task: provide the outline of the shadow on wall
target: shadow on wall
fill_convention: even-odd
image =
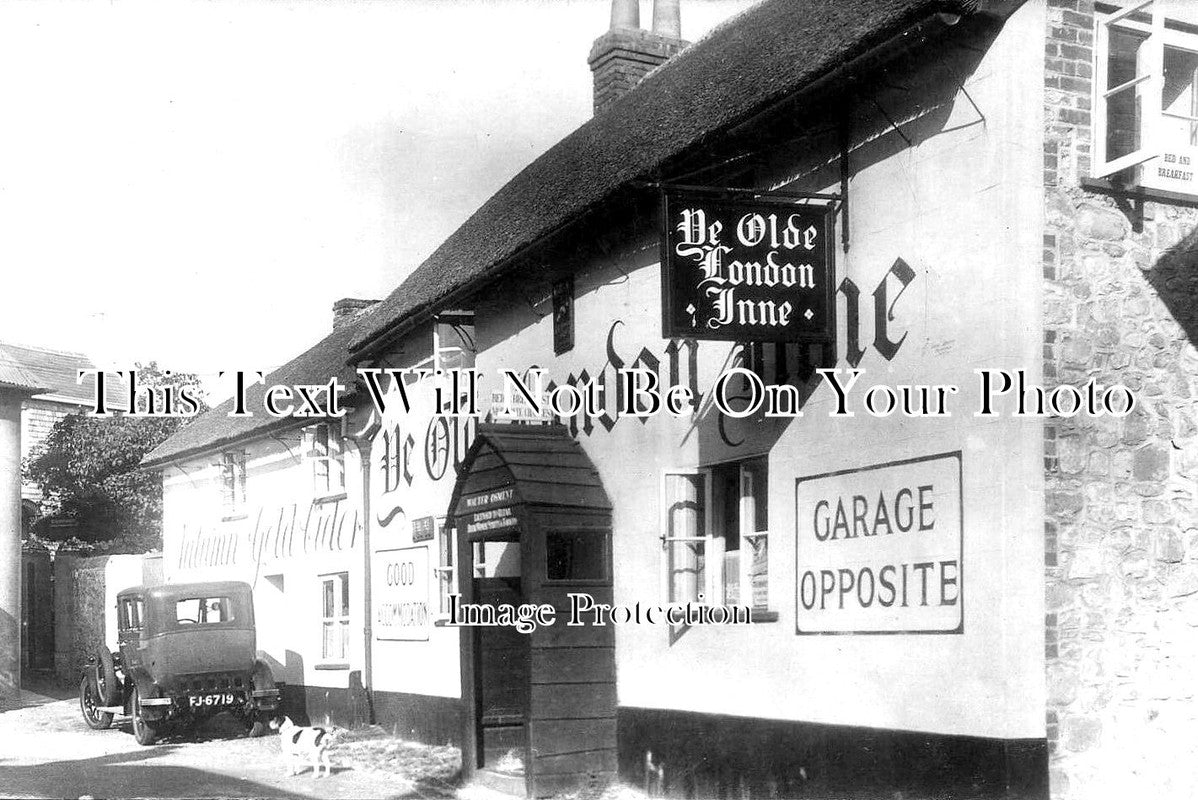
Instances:
[[[1191,343],[1198,341],[1198,279],[1198,230],[1197,228],[1163,253],[1158,262],[1143,274]]]
[[[303,656],[294,650],[286,650],[286,662],[282,664],[265,653],[258,654],[271,668],[282,695],[282,713],[290,717],[296,724],[309,725],[338,726],[356,728],[372,723],[372,711],[369,696],[364,687],[360,670],[345,672],[338,670],[331,674],[346,675],[347,687],[309,686],[304,684],[305,677]]]
[[[304,659],[298,652],[288,649],[285,653],[285,664],[280,665],[274,658],[268,660],[276,678],[276,683],[281,684],[281,697],[283,713],[291,718],[297,725],[311,725],[304,684]]]

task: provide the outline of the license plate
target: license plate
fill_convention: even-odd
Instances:
[[[189,696],[189,707],[195,708],[200,707],[208,707],[233,705],[236,701],[236,695],[233,693],[214,693],[216,694],[195,695]]]

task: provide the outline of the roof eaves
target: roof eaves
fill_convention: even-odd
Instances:
[[[638,182],[657,177],[663,167],[777,106],[809,94],[812,89],[860,69],[862,61],[873,66],[875,52],[889,50],[927,37],[911,36],[912,32],[923,26],[944,28],[956,24],[961,14],[977,12],[983,5],[994,16],[1012,11],[1024,0],[945,0],[928,3],[918,16],[887,28],[882,28],[856,43],[864,49],[854,56],[794,85],[782,85],[762,95],[754,105],[714,128],[700,132],[654,162],[635,168],[616,168],[611,181],[580,206],[566,210],[540,230],[473,274],[451,279],[451,285],[437,295],[420,300],[409,308],[397,310],[390,320],[380,313],[381,323],[367,329],[350,343],[351,363],[370,357],[429,316],[435,307],[458,301],[464,296],[479,290],[517,261],[528,251],[607,203],[621,191]],[[529,170],[557,155],[556,150],[575,136],[585,140],[586,130],[645,92],[670,71],[664,67],[687,59],[689,48],[661,68],[657,69],[600,115],[589,120],[527,167],[492,198],[501,195]],[[438,260],[440,247],[378,306],[383,310],[408,282]],[[443,243],[443,247],[456,237],[466,235],[477,215],[486,208],[485,204]]]
[[[135,469],[139,471],[151,471],[160,470],[182,462],[193,460],[227,451],[231,447],[238,445],[247,445],[260,440],[267,439],[283,431],[315,424],[319,419],[295,417],[282,417],[247,432],[207,440],[202,444],[179,450],[173,450],[155,458],[152,450]]]

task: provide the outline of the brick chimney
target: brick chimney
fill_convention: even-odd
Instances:
[[[336,330],[357,317],[360,313],[374,305],[380,301],[354,298],[342,298],[333,303],[333,329]]]
[[[595,41],[588,58],[594,79],[594,114],[599,114],[638,83],[648,73],[682,50],[688,43],[681,39],[679,0],[654,0],[653,13],[653,28],[652,32],[640,29],[639,14],[639,0],[612,0],[611,28]]]

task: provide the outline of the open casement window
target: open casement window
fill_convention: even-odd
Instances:
[[[321,577],[322,627],[322,637],[321,658],[327,662],[348,662],[350,631],[350,601],[348,573],[338,573]]]
[[[1095,164],[1092,177],[1107,177],[1160,157],[1152,168],[1144,166],[1141,183],[1158,188],[1178,188],[1184,191],[1193,179],[1193,163],[1198,147],[1198,34],[1192,33],[1193,26],[1167,21],[1162,0],[1145,0],[1098,17],[1095,41]]]
[[[698,602],[748,606],[757,610],[768,610],[768,476],[766,459],[759,458],[723,464],[689,473],[671,473],[664,476],[662,539],[664,552],[665,596],[670,603]]]
[[[664,476],[663,499],[662,543],[664,551],[665,596],[668,603],[703,603],[715,595],[707,565],[709,538],[710,483],[706,472],[668,473]]]
[[[305,429],[306,453],[312,464],[315,496],[319,497],[344,493],[345,484],[344,450],[339,425],[327,423],[323,423]]]

